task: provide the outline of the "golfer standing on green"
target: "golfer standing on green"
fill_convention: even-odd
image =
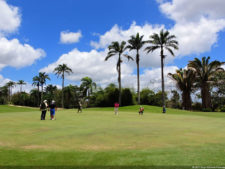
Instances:
[[[46,112],[48,107],[47,100],[45,100],[41,103],[40,107],[41,113],[42,111],[41,116],[41,120],[45,120]]]
[[[54,100],[52,100],[51,104],[49,106],[50,110],[51,120],[55,120],[55,112],[57,109],[56,105]]]
[[[119,103],[116,102],[114,105],[114,109],[115,115],[119,115],[118,114]]]
[[[82,113],[82,105],[80,100],[78,103],[78,112],[76,113]]]

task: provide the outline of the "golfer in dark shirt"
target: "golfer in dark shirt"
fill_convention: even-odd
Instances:
[[[47,102],[47,100],[45,100],[41,103],[40,108],[41,112],[42,110],[41,119],[41,120],[45,120],[46,113],[48,105]]]

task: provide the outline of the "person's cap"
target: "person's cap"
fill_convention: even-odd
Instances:
[[[53,101],[52,99],[52,103],[55,103],[54,99]]]
[[[45,103],[48,101],[46,100],[42,101]]]

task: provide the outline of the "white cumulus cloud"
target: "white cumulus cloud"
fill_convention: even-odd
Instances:
[[[160,4],[160,8],[163,13],[164,13],[170,18],[176,21],[177,22],[197,22],[202,18],[204,17],[208,19],[224,19],[225,15],[225,9],[224,11],[225,1],[223,0],[196,0],[192,1],[188,0],[182,0],[162,1],[157,0]]]
[[[0,62],[1,60],[0,68],[2,68],[6,66],[10,66],[14,67],[19,68],[33,64],[35,60],[39,59],[45,56],[45,52],[41,49],[35,49],[31,46],[28,44],[22,44],[16,39],[9,40],[3,37],[4,38],[0,38]]]
[[[4,78],[1,74],[0,77],[0,87],[5,85],[6,83],[10,81],[10,79],[6,78]]]
[[[40,49],[36,49],[30,45],[28,44],[21,44],[18,39],[14,39],[16,38],[10,40],[6,38],[7,34],[17,31],[17,30],[21,23],[21,15],[19,12],[19,8],[11,5],[7,4],[7,1],[3,0],[0,0],[0,70],[7,66],[9,66],[19,68],[31,65],[32,64],[38,59],[42,58],[45,54],[44,50]]]
[[[157,32],[159,32],[163,27],[164,29],[164,25],[152,25],[147,23],[142,26],[137,25],[136,22],[133,22],[127,30],[126,28],[126,30],[121,27],[117,26],[119,25],[114,25],[110,30],[99,36],[99,42],[91,41],[91,46],[97,49],[101,48],[105,48],[113,41],[119,41],[119,42],[123,41],[127,41],[130,37],[132,35],[134,35],[139,32],[141,35],[145,35],[144,39],[148,39],[151,34]]]
[[[164,25],[152,25],[147,23],[142,26],[138,25],[134,22],[133,22],[128,29],[123,29],[118,26],[119,25],[114,25],[110,30],[99,36],[99,41],[91,41],[91,46],[97,49],[101,48],[106,49],[109,44],[114,41],[120,41],[118,42],[124,41],[126,41],[131,38],[129,37],[138,33],[141,35],[145,35],[144,36],[143,40],[148,40],[150,35],[151,35],[156,32],[160,32],[160,30],[164,28]],[[147,54],[144,50],[145,46],[144,46],[140,52],[140,65],[145,68],[153,67],[157,67],[160,66],[160,62],[159,51],[152,53]],[[166,61],[167,63],[173,60],[173,56],[168,55]],[[132,51],[128,53],[134,58],[135,58],[136,53]],[[131,65],[134,69],[136,67],[135,62]]]
[[[33,85],[27,82],[25,82],[26,84],[22,86],[22,91],[24,91],[28,93],[33,89],[36,87],[32,86]],[[10,81],[13,81],[13,80],[6,78],[4,78],[1,74],[0,76],[0,87],[4,86],[5,85]],[[15,82],[14,80],[15,84],[12,89],[12,93],[14,94],[15,93],[20,92],[20,85],[16,83],[18,82],[16,80]]]
[[[79,42],[79,41],[82,36],[82,35],[81,31],[75,32],[62,31],[60,34],[60,42],[64,44],[68,44],[75,43]]]
[[[113,58],[106,62],[104,60],[106,56],[106,52],[105,51],[99,52],[95,50],[92,50],[88,52],[82,52],[77,49],[73,49],[73,50],[66,54],[64,54],[55,62],[40,70],[41,71],[49,73],[52,73],[57,65],[62,64],[66,64],[72,69],[73,73],[65,78],[74,81],[80,81],[83,77],[87,76],[91,77],[95,81],[99,83],[107,83],[111,81],[115,81],[116,77],[117,74],[115,64],[116,66],[116,60],[117,59]]]
[[[203,18],[202,18],[197,24],[192,22],[188,23],[178,23],[169,31],[173,34],[177,36],[177,39],[179,43],[179,49],[177,53],[178,55],[182,56],[186,56],[192,54],[199,54],[205,52],[210,51],[214,44],[216,44],[218,39],[218,33],[225,28],[225,20],[222,19],[218,20],[211,20]]]
[[[19,26],[20,26],[21,20],[21,19],[18,7],[12,6],[13,5],[8,5],[6,1],[4,0],[0,0],[0,34],[10,33],[16,31]]]
[[[224,8],[225,4],[225,1],[221,0],[197,0],[193,1],[187,0],[173,0],[169,1],[165,0],[158,1],[160,4],[160,8],[162,13],[163,13],[171,19],[175,21],[175,25],[170,29],[171,33],[176,35],[180,44],[179,50],[177,54],[184,56],[192,54],[199,54],[205,52],[210,51],[214,44],[216,44],[218,39],[218,32],[225,30],[225,12]]]
[[[145,69],[143,73],[140,76],[140,87],[141,89],[146,88],[148,88],[152,90],[157,91],[161,90],[161,68],[155,68],[151,69]],[[165,88],[166,90],[170,90],[175,88],[175,83],[169,78],[167,77],[168,73],[175,73],[175,69],[176,70],[179,68],[176,66],[168,66],[164,67],[164,72]],[[123,86],[132,88],[137,89],[137,75],[135,74],[125,74],[123,77],[122,82]]]

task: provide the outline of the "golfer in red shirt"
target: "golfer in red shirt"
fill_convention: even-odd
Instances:
[[[116,102],[114,105],[114,107],[115,115],[119,115],[118,114],[119,103]]]

